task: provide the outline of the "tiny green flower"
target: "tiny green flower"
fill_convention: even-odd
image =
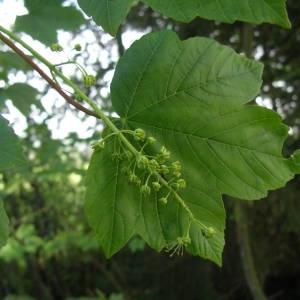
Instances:
[[[177,181],[178,187],[178,189],[182,189],[186,188],[186,181],[184,179],[180,179]]]
[[[153,137],[148,137],[147,141],[150,145],[155,143],[156,141],[157,140]]]
[[[84,79],[83,82],[86,87],[90,87],[95,84],[96,80],[96,77],[92,75],[87,75],[83,77],[85,78]]]
[[[162,205],[166,205],[168,202],[168,201],[167,197],[163,197],[158,200]]]
[[[159,182],[152,182],[153,189],[156,191],[160,191],[158,190],[162,187],[161,186]]]
[[[146,137],[146,134],[144,130],[140,128],[137,128],[134,132],[134,137],[135,139],[140,141],[144,141]]]
[[[142,169],[146,169],[148,167],[149,163],[149,161],[147,157],[143,155],[141,155],[137,160],[137,164],[138,168]]]
[[[93,142],[91,146],[94,151],[99,151],[103,149],[104,149],[105,145],[103,141],[96,141],[94,142]]]
[[[214,236],[216,234],[216,230],[212,227],[209,227],[205,230],[203,230],[203,233],[206,238],[210,238]]]
[[[81,51],[82,49],[81,45],[80,44],[76,44],[74,47],[75,50],[77,51]]]
[[[51,51],[59,52],[63,51],[63,47],[60,45],[56,43],[54,45],[53,43],[50,47]]]
[[[145,184],[141,186],[140,191],[141,193],[145,195],[149,195],[151,192],[151,191],[150,187],[146,184]]]

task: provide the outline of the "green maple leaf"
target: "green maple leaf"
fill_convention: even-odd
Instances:
[[[52,44],[57,42],[57,30],[60,29],[70,31],[74,30],[86,22],[81,13],[74,7],[66,7],[62,6],[63,0],[54,0],[46,2],[41,0],[25,0],[25,5],[29,12],[27,15],[18,16],[15,22],[14,29],[19,32],[24,32],[47,45]]]
[[[224,1],[214,0],[150,0],[143,0],[142,2],[146,3],[154,9],[176,20],[188,22],[199,16],[206,19],[219,21],[228,23],[232,23],[238,20],[258,24],[265,22],[276,24],[286,28],[291,27],[286,11],[285,4],[286,0],[252,0],[244,1],[228,0]],[[112,35],[115,35],[121,23],[125,18],[134,0],[79,0],[78,2],[83,11],[87,14],[92,17],[94,21]]]
[[[184,22],[189,22],[197,16],[211,20],[215,20],[228,23],[232,23],[238,20],[258,24],[265,22],[276,24],[286,28],[290,28],[290,23],[286,12],[285,5],[286,0],[249,0],[245,1],[227,0],[223,1],[215,0],[171,0],[167,1],[153,0],[144,0],[144,2],[150,5],[155,10],[159,11],[168,16]]]
[[[288,127],[282,124],[279,114],[265,108],[252,105],[244,105],[257,95],[261,85],[262,64],[236,54],[233,50],[207,38],[195,38],[184,41],[180,41],[174,32],[164,31],[147,35],[133,44],[118,63],[111,86],[111,91],[113,107],[120,117],[120,122],[125,129],[141,128],[171,152],[172,159],[180,161],[183,167],[183,177],[187,183],[187,188],[182,191],[180,195],[196,220],[189,229],[191,241],[187,251],[221,264],[221,257],[224,241],[225,213],[221,195],[226,194],[242,199],[250,200],[259,199],[266,196],[268,190],[281,187],[299,171],[299,152],[289,159],[281,156],[282,146],[288,132]],[[90,223],[98,235],[100,244],[108,257],[118,251],[134,234],[138,234],[153,248],[159,251],[183,235],[189,228],[189,215],[182,205],[174,199],[165,206],[159,204],[160,193],[153,193],[147,198],[141,196],[136,187],[128,184],[127,178],[121,171],[124,163],[112,160],[111,155],[115,147],[112,140],[105,149],[94,153],[89,167],[87,181],[86,212]],[[209,238],[205,237],[199,223],[216,230],[216,234]]]

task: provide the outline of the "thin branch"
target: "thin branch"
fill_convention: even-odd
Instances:
[[[52,88],[53,88],[70,104],[75,107],[79,110],[89,115],[99,118],[97,114],[83,106],[71,97],[64,92],[59,84],[58,84],[47,75],[34,61],[19,48],[9,39],[6,37],[1,33],[0,34],[0,39],[8,46],[12,49],[20,56],[35,70],[40,74],[40,76],[46,80]]]

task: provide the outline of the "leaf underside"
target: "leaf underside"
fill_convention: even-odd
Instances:
[[[286,28],[291,27],[287,14],[285,6],[286,0],[249,0],[245,1],[227,0],[223,1],[215,0],[163,0],[141,0],[150,6],[155,10],[160,12],[167,16],[179,21],[188,22],[198,16],[207,19],[228,23],[232,23],[236,21],[241,21],[259,24],[265,22],[279,25]],[[134,0],[78,0],[78,3],[83,11],[88,15],[92,17],[94,21],[112,35],[116,34],[119,26],[125,18]]]
[[[221,257],[224,241],[225,213],[221,196],[225,194],[248,200],[260,199],[265,196],[268,190],[281,187],[293,177],[295,170],[299,171],[299,159],[286,159],[281,156],[282,145],[287,135],[288,127],[282,124],[279,115],[265,108],[246,104],[255,97],[261,86],[262,65],[237,54],[231,49],[207,38],[194,38],[181,42],[174,32],[164,31],[147,35],[133,44],[118,63],[111,86],[112,103],[115,110],[121,118],[123,126],[130,129],[141,128],[145,130],[148,136],[154,136],[160,144],[165,146],[171,151],[172,159],[180,161],[183,166],[183,176],[187,183],[187,188],[180,194],[195,217],[205,225],[214,227],[217,231],[216,235],[210,238],[204,237],[197,223],[193,224],[190,230],[191,244],[188,248],[189,252],[209,259],[221,265]],[[145,199],[127,183],[125,175],[119,173],[121,169],[111,157],[112,148],[93,154],[88,172],[86,206],[86,212],[90,223],[98,235],[100,244],[108,257],[118,251],[133,234],[139,234],[153,248],[159,251],[186,231],[188,224],[188,214],[176,200],[170,201],[165,207],[157,203],[159,195],[152,193],[150,197]],[[107,217],[99,217],[100,212]]]

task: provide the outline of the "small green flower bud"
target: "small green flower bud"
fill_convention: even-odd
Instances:
[[[155,172],[160,167],[158,162],[154,159],[151,159],[148,163],[148,167],[150,172]]]
[[[186,181],[184,179],[180,179],[177,181],[178,187],[178,189],[182,189],[186,188]]]
[[[77,51],[81,51],[82,49],[81,45],[80,44],[76,44],[74,47],[75,50]]]
[[[146,169],[148,167],[149,161],[147,157],[143,155],[142,155],[138,158],[137,163],[138,168],[142,169]]]
[[[161,172],[164,176],[165,175],[169,173],[169,168],[165,165],[161,165]]]
[[[158,161],[161,163],[163,163],[167,161],[170,157],[170,151],[169,151],[163,146],[162,146],[157,155]]]
[[[97,141],[93,142],[91,146],[94,151],[98,151],[104,149],[105,145],[103,141]]]
[[[92,75],[87,75],[83,77],[85,78],[84,79],[83,82],[86,87],[90,87],[95,84],[96,80],[96,77]]]
[[[129,176],[129,181],[132,183],[139,185],[140,181],[140,179],[133,173],[132,172]]]
[[[163,197],[158,200],[162,205],[166,205],[168,202],[168,201],[167,197]]]
[[[142,185],[140,189],[140,192],[145,195],[149,195],[151,192],[151,191],[150,187],[146,184],[144,185]]]
[[[56,43],[57,44],[52,44],[50,47],[51,51],[59,52],[63,51],[63,47],[60,45]]]
[[[144,141],[146,137],[146,134],[144,130],[140,128],[137,128],[134,132],[134,137],[135,139],[140,141]]]
[[[155,143],[156,141],[157,140],[153,137],[148,137],[147,141],[150,145]]]
[[[178,161],[176,161],[172,163],[171,166],[172,171],[176,173],[176,172],[180,172],[182,168],[180,162]]]
[[[156,191],[160,191],[158,190],[162,187],[161,186],[159,182],[152,182],[153,189]]]
[[[214,236],[216,234],[216,230],[212,227],[208,227],[205,231],[204,229],[204,235],[206,238],[210,238]]]

